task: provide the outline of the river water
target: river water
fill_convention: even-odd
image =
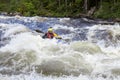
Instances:
[[[40,17],[37,16],[33,17],[25,17],[15,16],[11,17],[7,16],[0,16],[0,80],[74,80],[120,80],[120,26],[117,22],[113,25],[98,24],[96,23],[90,22],[90,20],[85,18],[76,19],[66,18],[62,18]],[[40,30],[44,32],[46,32],[49,27],[53,27],[54,31],[60,35],[63,39],[64,40],[59,40],[53,39],[51,40],[47,39],[43,39],[40,37],[44,34],[43,33],[39,33],[34,30]],[[99,22],[101,21],[96,21]]]

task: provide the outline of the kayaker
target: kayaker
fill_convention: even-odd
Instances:
[[[55,38],[58,39],[62,39],[59,35],[54,32],[52,27],[48,28],[47,34],[46,32],[42,38],[47,38],[51,39]]]

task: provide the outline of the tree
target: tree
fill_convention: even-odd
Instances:
[[[84,0],[84,5],[85,13],[87,13],[88,7],[88,0]]]

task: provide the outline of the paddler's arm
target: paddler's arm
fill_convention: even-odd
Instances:
[[[47,38],[47,33],[45,33],[42,37],[43,39]]]
[[[61,39],[63,38],[58,35],[59,34],[54,33],[54,37],[57,39]]]

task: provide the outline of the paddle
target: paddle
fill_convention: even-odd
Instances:
[[[39,33],[45,33],[43,31],[36,29],[35,31]]]
[[[55,39],[59,39],[62,40],[66,42],[70,42],[72,40],[68,39],[64,39],[61,37],[59,37]],[[36,29],[35,31],[38,33],[45,34],[43,31]],[[57,35],[57,34],[56,33],[56,35]]]

